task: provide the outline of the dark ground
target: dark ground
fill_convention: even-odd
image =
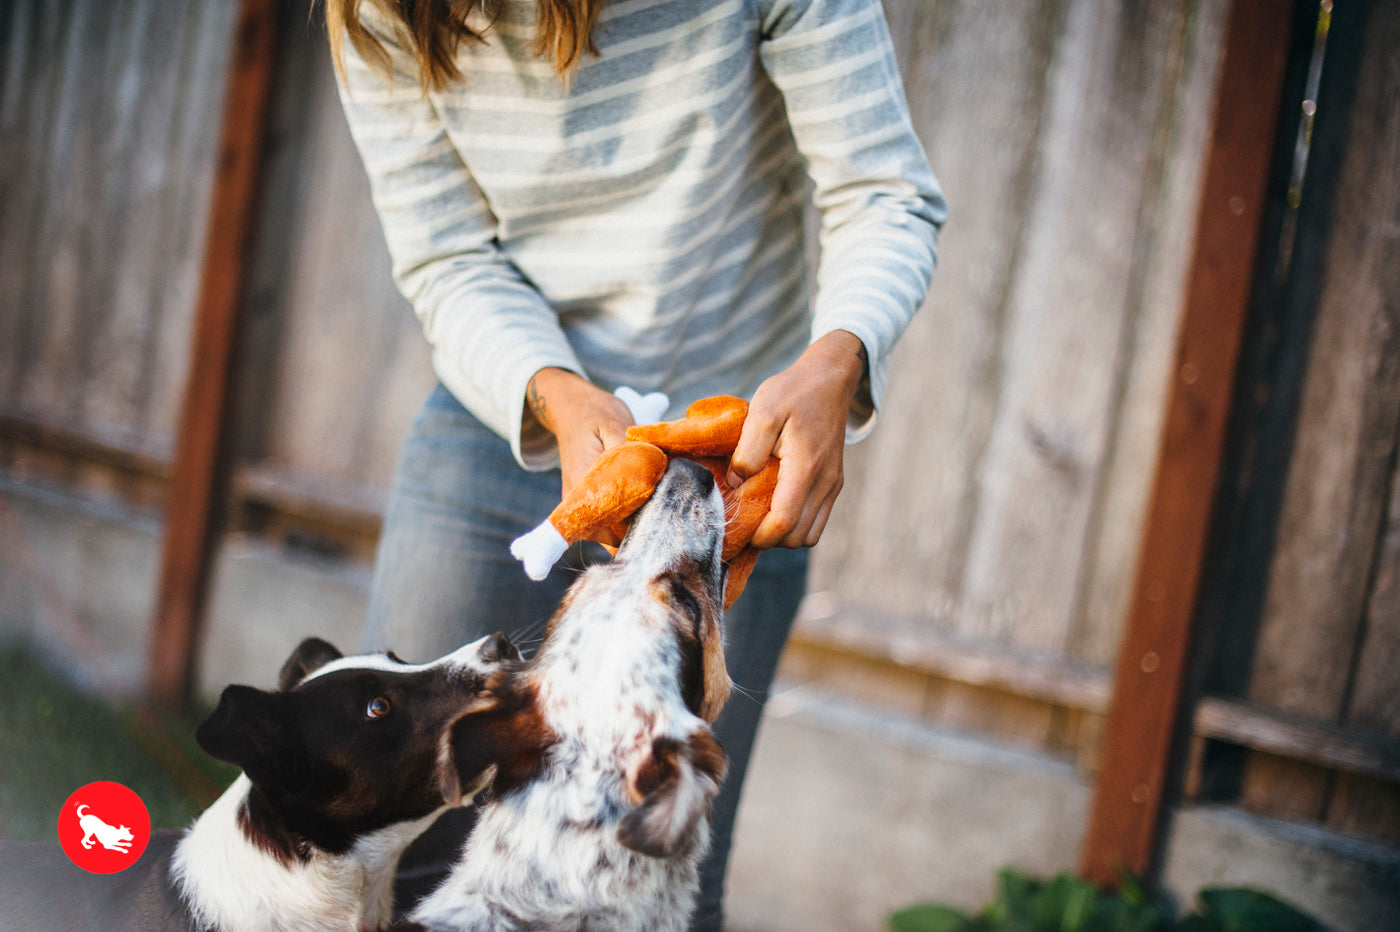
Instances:
[[[56,825],[60,808],[71,793],[87,783],[101,780],[121,782],[142,797],[150,813],[152,826],[185,826],[230,783],[238,771],[211,759],[199,749],[192,735],[204,712],[176,715],[145,712],[132,703],[112,704],[81,691],[23,651],[0,646],[0,838],[56,841]]]

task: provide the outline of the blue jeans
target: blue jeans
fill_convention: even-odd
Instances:
[[[365,639],[367,649],[392,649],[409,661],[426,661],[496,630],[506,631],[528,653],[571,582],[588,564],[608,557],[597,545],[575,545],[543,582],[530,582],[508,549],[511,541],[543,520],[559,501],[559,472],[531,473],[518,467],[506,442],[469,413],[440,385],[424,404],[405,441],[377,552]],[[724,875],[740,792],[761,715],[780,654],[805,589],[807,550],[773,549],[762,554],[742,596],[726,614],[726,663],[737,688],[714,728],[729,758],[728,777],[714,808],[712,849],[702,869],[702,890],[692,930],[721,930]],[[450,813],[407,853],[400,873],[406,897],[425,892],[451,862],[470,823],[470,812]]]

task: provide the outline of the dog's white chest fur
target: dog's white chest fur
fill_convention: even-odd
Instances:
[[[246,776],[242,776],[200,817],[177,846],[172,866],[186,902],[197,920],[206,928],[276,932],[353,932],[384,927],[389,922],[392,905],[392,878],[400,853],[440,812],[435,812],[419,820],[394,825],[360,838],[350,852],[339,856],[318,852],[303,863],[284,864],[249,841],[237,826],[239,809],[252,787]]]

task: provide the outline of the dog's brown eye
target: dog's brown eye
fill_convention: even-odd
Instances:
[[[383,697],[376,697],[370,700],[366,708],[366,714],[368,718],[374,719],[381,718],[389,714],[391,707],[387,699]]]

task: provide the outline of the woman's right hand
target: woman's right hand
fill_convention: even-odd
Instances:
[[[561,498],[567,495],[574,485],[592,466],[603,452],[625,441],[627,428],[635,422],[626,404],[614,395],[593,385],[575,373],[560,368],[545,368],[536,373],[527,387],[527,404],[538,421],[556,437],[560,455],[562,480]],[[619,542],[614,539],[599,541],[614,546]]]

